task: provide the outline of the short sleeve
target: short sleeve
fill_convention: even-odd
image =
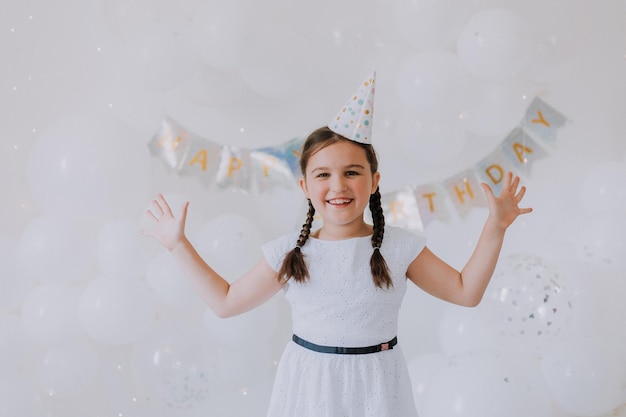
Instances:
[[[383,244],[381,250],[385,258],[393,259],[400,267],[404,272],[426,246],[427,237],[412,231],[397,227],[388,227],[385,228],[385,235],[383,239]]]
[[[297,240],[296,234],[292,233],[278,238],[272,241],[267,242],[262,245],[262,251],[265,258],[269,265],[274,271],[278,272],[280,268],[286,253],[294,248]]]

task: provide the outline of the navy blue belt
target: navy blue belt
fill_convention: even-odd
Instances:
[[[292,340],[297,344],[308,349],[318,352],[336,354],[369,354],[392,349],[397,343],[397,337],[395,337],[388,342],[366,347],[342,347],[322,346],[307,341],[294,334]]]

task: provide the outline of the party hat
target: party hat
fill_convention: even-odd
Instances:
[[[338,113],[334,119],[329,123],[328,127],[334,132],[354,141],[367,144],[371,144],[371,139],[373,112],[373,107],[375,88],[375,71],[373,71],[365,81],[361,85],[354,95],[350,98],[342,109]]]

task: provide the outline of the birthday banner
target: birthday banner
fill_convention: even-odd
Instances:
[[[498,195],[507,171],[511,171],[520,176],[529,173],[534,162],[547,157],[549,149],[556,143],[557,131],[564,126],[567,120],[564,116],[539,98],[534,98],[519,125],[512,130],[493,151],[471,167],[456,173],[440,182],[414,186],[408,185],[402,189],[382,194],[382,202],[387,224],[421,231],[433,220],[449,221],[450,217],[449,206],[453,207],[460,218],[465,218],[474,207],[486,207],[487,202],[479,183],[486,182]],[[191,133],[171,119],[167,118],[149,144],[150,151],[179,175],[194,176],[207,186],[215,185],[220,188],[250,191],[254,187],[260,192],[267,192],[277,187],[295,188],[300,175],[299,158],[304,138],[295,138],[279,145],[253,149],[223,145]]]

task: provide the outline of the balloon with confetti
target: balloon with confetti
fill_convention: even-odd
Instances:
[[[490,332],[492,332],[499,344],[521,349],[534,354],[550,343],[560,339],[565,333],[572,314],[572,302],[563,278],[557,269],[540,256],[525,254],[513,254],[506,258],[494,275],[488,287],[480,308],[481,316]]]

